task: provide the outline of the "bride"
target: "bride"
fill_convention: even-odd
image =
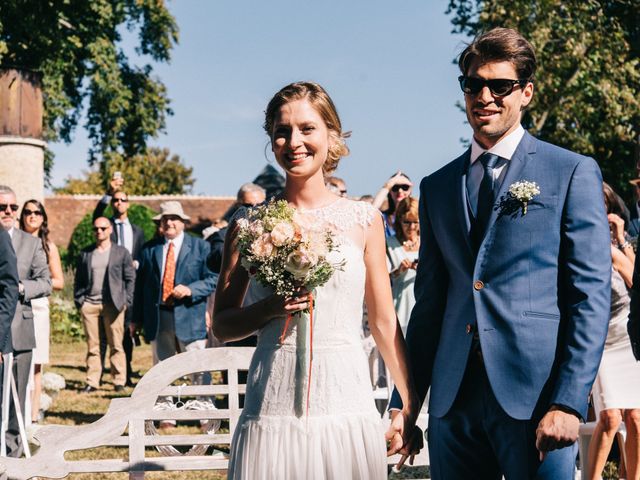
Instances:
[[[332,100],[320,85],[308,81],[287,85],[275,95],[267,106],[264,127],[270,138],[276,160],[286,173],[284,197],[302,216],[332,232],[339,248],[330,254],[336,262],[345,261],[343,269],[336,271],[327,283],[314,291],[313,356],[311,379],[307,377],[310,337],[308,316],[296,314],[281,343],[280,338],[288,315],[310,308],[310,294],[304,291],[292,298],[281,298],[252,280],[241,263],[236,241],[237,223],[233,222],[227,235],[223,262],[215,297],[214,334],[222,342],[238,340],[258,332],[258,343],[248,374],[245,405],[232,441],[228,478],[233,479],[383,479],[387,477],[384,429],[373,399],[367,362],[360,340],[363,298],[367,304],[371,331],[403,401],[402,415],[398,415],[386,433],[390,454],[398,451],[415,433],[414,426],[419,407],[408,366],[402,332],[396,319],[386,265],[384,229],[381,215],[369,204],[338,197],[325,188],[324,176],[335,170],[341,156],[348,154],[338,115]]]

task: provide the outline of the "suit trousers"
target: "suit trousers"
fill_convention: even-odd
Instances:
[[[466,480],[472,478],[480,480],[500,480],[504,474],[505,480],[573,480],[574,474],[577,445],[549,452],[544,462],[540,463],[539,454],[535,446],[535,433],[540,417],[529,420],[518,420],[507,415],[495,398],[479,353],[472,352],[461,386],[453,406],[444,417],[438,418],[433,415],[429,416],[428,442],[432,479],[437,480]]]
[[[22,414],[24,421],[28,379],[32,360],[32,350],[24,351],[13,351],[13,377],[15,381]],[[19,431],[18,419],[11,393],[9,396],[11,403],[9,413],[9,418],[8,427],[6,435],[7,453],[7,457],[20,457],[23,453],[23,449]],[[5,388],[11,388],[10,385],[3,385],[4,373],[4,364],[0,364],[0,393]]]
[[[112,305],[98,304],[93,304],[86,302],[80,307],[87,340],[88,351],[86,360],[87,366],[86,384],[95,388],[99,388],[102,369],[102,363],[100,353],[99,324],[103,322],[110,351],[111,372],[114,385],[125,385],[126,379],[126,360],[123,346],[125,310],[118,312]]]

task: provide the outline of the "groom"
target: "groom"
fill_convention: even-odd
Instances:
[[[415,288],[416,302],[408,327],[407,340],[412,370],[422,400],[430,387],[428,439],[432,479],[470,479],[571,479],[573,472],[579,423],[586,418],[587,398],[600,361],[609,318],[611,266],[609,232],[605,214],[600,171],[593,160],[533,138],[520,124],[522,113],[533,98],[536,61],[532,46],[516,31],[498,27],[475,39],[462,53],[459,60],[467,117],[474,133],[471,147],[461,156],[421,182],[420,220],[422,240]]]

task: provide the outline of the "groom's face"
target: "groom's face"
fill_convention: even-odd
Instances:
[[[490,148],[514,130],[520,123],[522,110],[530,103],[533,93],[533,84],[529,82],[523,87],[516,85],[510,94],[502,96],[494,95],[486,84],[478,94],[465,94],[465,102],[467,118],[474,132],[475,139],[485,148]],[[486,80],[497,79],[506,79],[517,80],[518,76],[514,64],[506,61],[481,64],[473,62],[465,76]]]

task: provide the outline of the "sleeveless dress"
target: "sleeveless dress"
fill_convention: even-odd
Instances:
[[[611,314],[606,341],[600,367],[593,386],[593,397],[596,413],[606,409],[635,409],[640,408],[640,362],[635,361],[626,327],[629,315],[630,298],[626,285],[618,272],[612,269]]]
[[[328,256],[331,262],[346,261],[342,271],[336,271],[327,284],[316,289],[313,325],[313,361],[308,403],[307,398],[309,355],[309,315],[294,316],[282,345],[279,340],[285,323],[285,317],[274,319],[258,332],[258,342],[249,370],[244,408],[232,441],[228,479],[324,479],[351,479],[374,480],[387,478],[384,428],[374,403],[366,356],[361,343],[362,313],[366,272],[363,256],[366,230],[378,212],[369,204],[340,198],[327,207],[301,212],[333,230],[338,248]],[[249,287],[256,300],[266,297],[271,292],[252,281]]]
[[[414,291],[414,287],[416,275],[416,270],[412,269],[408,269],[397,277],[391,279],[392,291],[396,311],[400,325],[405,336],[412,309],[416,303]],[[387,238],[387,254],[390,272],[396,269],[401,265],[402,261],[406,259],[412,262],[418,259],[418,251],[413,252],[406,251],[395,235]]]

